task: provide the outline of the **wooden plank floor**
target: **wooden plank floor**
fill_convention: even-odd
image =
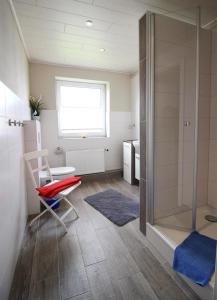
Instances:
[[[70,199],[79,211],[80,218],[72,223],[69,217],[67,221],[69,233],[63,236],[63,230],[48,213],[31,229],[27,227],[21,253],[17,264],[10,296],[10,300],[67,300],[91,300],[118,299],[131,300],[148,299],[155,300],[159,299],[170,300],[198,299],[195,295],[171,269],[161,256],[148,242],[139,230],[139,223],[138,219],[122,227],[117,227],[93,208],[83,201],[84,197],[109,188],[113,188],[137,200],[139,196],[139,187],[127,184],[121,177],[108,175],[102,179],[88,179],[71,195]]]

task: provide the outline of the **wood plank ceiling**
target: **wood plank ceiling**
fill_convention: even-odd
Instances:
[[[205,24],[217,16],[217,1],[215,0],[146,0],[36,0],[13,0],[15,9],[21,28],[29,55],[30,62],[40,62],[83,67],[95,68],[128,73],[134,73],[138,68],[138,20],[143,16],[147,9],[176,17],[194,24],[195,16],[195,8],[198,4],[202,5],[202,22]],[[85,22],[90,19],[93,23],[93,27],[87,27]],[[105,49],[104,53],[99,49]]]

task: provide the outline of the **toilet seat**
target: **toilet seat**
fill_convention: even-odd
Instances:
[[[74,167],[57,167],[55,168],[50,168],[51,175],[52,175],[54,180],[59,180],[72,176],[74,176],[74,174],[76,170]],[[51,179],[47,171],[40,171],[39,173],[40,183],[42,186],[46,184],[47,180]]]
[[[57,167],[55,168],[50,168],[51,175],[56,176],[65,175],[70,174],[75,172],[75,168],[73,167]]]

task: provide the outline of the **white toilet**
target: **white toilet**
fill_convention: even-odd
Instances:
[[[75,172],[77,170],[73,167],[58,167],[54,168],[50,168],[50,170],[54,180],[59,180],[67,178],[75,175]],[[40,179],[40,185],[42,186],[46,184],[48,179],[50,179],[47,171],[41,171],[39,175]]]
[[[73,176],[75,175],[75,173],[76,169],[73,167],[59,167],[55,168],[50,168],[50,170],[54,180],[58,180]]]

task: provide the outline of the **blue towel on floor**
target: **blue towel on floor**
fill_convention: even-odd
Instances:
[[[195,231],[194,230],[175,250],[173,265],[174,270],[182,274],[183,274],[189,278],[194,282],[201,286],[207,285],[210,280],[215,269],[216,245],[217,241],[213,239],[203,235]]]

